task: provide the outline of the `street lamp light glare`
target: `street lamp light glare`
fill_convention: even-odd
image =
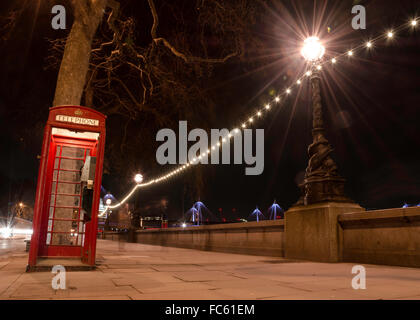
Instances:
[[[12,229],[9,227],[5,227],[0,229],[0,233],[3,238],[10,238],[12,234]]]
[[[417,22],[414,18],[411,22],[412,27],[413,26],[416,26],[417,24]]]
[[[389,37],[387,38],[392,38],[393,36],[393,32],[388,32],[387,36]]]
[[[371,46],[372,48],[372,44],[369,40],[366,44],[366,47],[370,48]]]
[[[136,174],[134,178],[135,182],[138,184],[140,184],[143,180],[143,176],[140,174]]]
[[[112,201],[109,197],[106,201],[106,205],[109,206],[111,205]]]
[[[315,61],[321,59],[325,52],[325,48],[320,42],[318,37],[308,37],[304,42],[303,49],[302,47],[301,53],[304,58],[308,61]]]

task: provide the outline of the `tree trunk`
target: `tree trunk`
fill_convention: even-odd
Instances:
[[[89,67],[89,63],[92,41],[96,31],[102,19],[107,0],[73,0],[74,16],[74,23],[67,39],[63,57],[61,63],[58,76],[53,106],[64,105],[80,105],[87,74]]]

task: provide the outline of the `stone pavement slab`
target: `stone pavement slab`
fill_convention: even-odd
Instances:
[[[212,252],[128,243],[121,243],[104,240],[98,240],[98,267],[92,271],[66,271],[66,290],[52,290],[51,285],[53,274],[49,272],[26,273],[27,254],[23,243],[0,240],[0,299],[77,299],[88,300],[95,299],[120,300],[139,299],[146,300],[161,299],[165,300],[216,299],[274,299],[278,300],[299,299],[413,299],[420,300],[420,269],[372,265],[363,265],[366,269],[366,289],[354,290],[351,285],[352,280],[355,275],[350,272],[356,263],[320,263],[290,260],[280,258]]]

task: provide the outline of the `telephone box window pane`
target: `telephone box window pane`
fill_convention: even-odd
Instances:
[[[82,245],[83,247],[84,243],[85,234],[80,234],[79,237],[78,242],[81,247]]]
[[[76,236],[73,236],[69,233],[53,233],[51,245],[67,245],[69,246],[76,245]]]
[[[48,232],[51,232],[52,230],[52,220],[48,220]]]
[[[56,182],[52,182],[51,188],[51,192],[53,195],[56,191]]]
[[[57,192],[57,193],[72,194],[79,194],[80,192],[80,185],[76,184],[62,183],[58,183]]]
[[[60,156],[61,146],[59,146],[61,145],[57,146],[56,151],[56,157]]]
[[[84,244],[84,240],[83,242],[84,238],[84,234],[79,234],[79,236],[77,240],[77,245],[79,246],[83,246]]]
[[[60,159],[58,158],[56,158],[54,162],[54,169],[57,169],[59,167]]]
[[[58,171],[55,171],[54,173],[54,177],[53,179],[57,181],[57,176],[59,176],[58,181],[75,182],[80,182],[80,172],[70,171],[62,171],[60,170],[58,175]]]
[[[54,214],[54,207],[50,207],[49,214],[49,219],[52,219]]]
[[[69,208],[57,208],[56,206],[55,210],[55,214],[54,218],[57,219],[69,219],[67,220],[74,219],[78,219],[78,215],[79,209]]]
[[[54,220],[54,227],[53,232],[71,232],[72,230],[72,221],[68,221]]]
[[[63,146],[63,148],[61,156],[64,157],[80,158],[84,158],[85,150],[84,148],[71,147],[67,146]]]
[[[47,233],[47,235],[46,244],[49,245],[51,244],[51,233]]]
[[[78,207],[79,205],[80,200],[80,196],[75,193],[75,188],[62,188],[64,189],[68,189],[67,192],[58,193],[58,194],[56,198],[55,204],[53,203],[51,204],[57,206]]]
[[[84,161],[82,160],[70,159],[62,158],[61,161],[60,165],[60,169],[70,169],[79,170],[83,167],[84,163]]]

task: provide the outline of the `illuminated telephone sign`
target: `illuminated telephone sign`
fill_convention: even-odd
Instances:
[[[58,106],[50,109],[48,121],[45,127],[34,209],[33,232],[29,254],[28,271],[34,270],[41,265],[48,265],[48,261],[53,261],[58,258],[69,258],[73,263],[79,261],[81,265],[91,266],[95,265],[98,213],[104,153],[106,116],[90,108],[77,106]]]

